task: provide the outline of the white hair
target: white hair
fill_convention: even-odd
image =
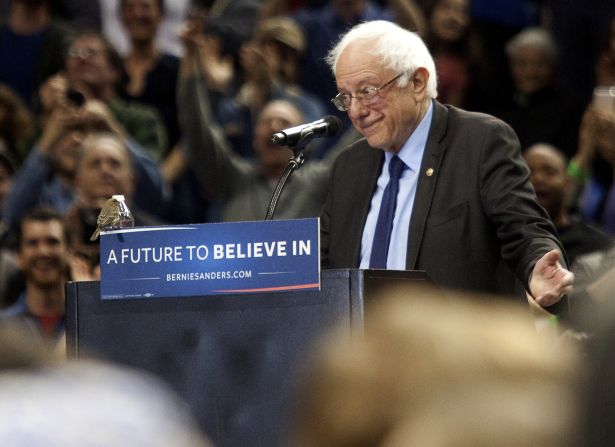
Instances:
[[[536,48],[542,51],[552,63],[557,62],[558,54],[557,44],[551,34],[545,29],[538,27],[533,27],[523,30],[516,35],[506,44],[506,52],[510,58],[514,58],[521,48],[530,47]]]
[[[383,66],[399,73],[407,73],[398,80],[400,88],[407,84],[410,74],[420,67],[425,68],[429,73],[429,78],[427,82],[426,93],[429,98],[437,98],[437,80],[434,60],[422,39],[415,33],[407,30],[389,21],[379,20],[361,23],[350,29],[330,51],[325,60],[335,75],[337,63],[340,55],[348,45],[359,41],[370,42],[371,54],[375,56],[382,61]]]

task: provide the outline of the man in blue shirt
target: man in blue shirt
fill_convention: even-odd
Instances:
[[[64,287],[69,278],[69,260],[68,239],[61,215],[51,209],[37,208],[24,217],[19,226],[18,237],[18,264],[25,278],[25,289],[20,295],[17,302],[3,312],[4,317],[19,318],[36,336],[40,336],[42,340],[58,340],[64,332],[65,300]]]

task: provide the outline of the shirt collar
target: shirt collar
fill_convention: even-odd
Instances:
[[[428,109],[416,128],[397,154],[404,163],[414,172],[418,172],[420,167],[430,128],[433,114],[433,101],[430,101]],[[385,152],[388,162],[394,154],[389,151]]]

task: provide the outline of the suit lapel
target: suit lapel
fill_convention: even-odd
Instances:
[[[359,265],[361,244],[364,227],[370,207],[372,197],[381,171],[384,158],[384,151],[369,147],[365,141],[365,149],[370,154],[366,157],[360,158],[361,164],[353,172],[354,182],[357,186],[356,195],[355,194],[356,201],[349,209],[352,214],[349,220],[347,240],[355,242],[351,248],[350,257],[351,265]]]
[[[442,159],[446,148],[443,142],[447,127],[448,115],[448,110],[437,101],[433,101],[434,108],[432,122],[421,165],[415,198],[410,223],[406,264],[406,268],[410,270],[415,269],[422,242],[426,221],[430,210]]]

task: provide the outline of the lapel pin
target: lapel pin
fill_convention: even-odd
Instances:
[[[430,177],[433,175],[434,171],[432,168],[428,168],[425,173],[426,173],[427,176]]]

